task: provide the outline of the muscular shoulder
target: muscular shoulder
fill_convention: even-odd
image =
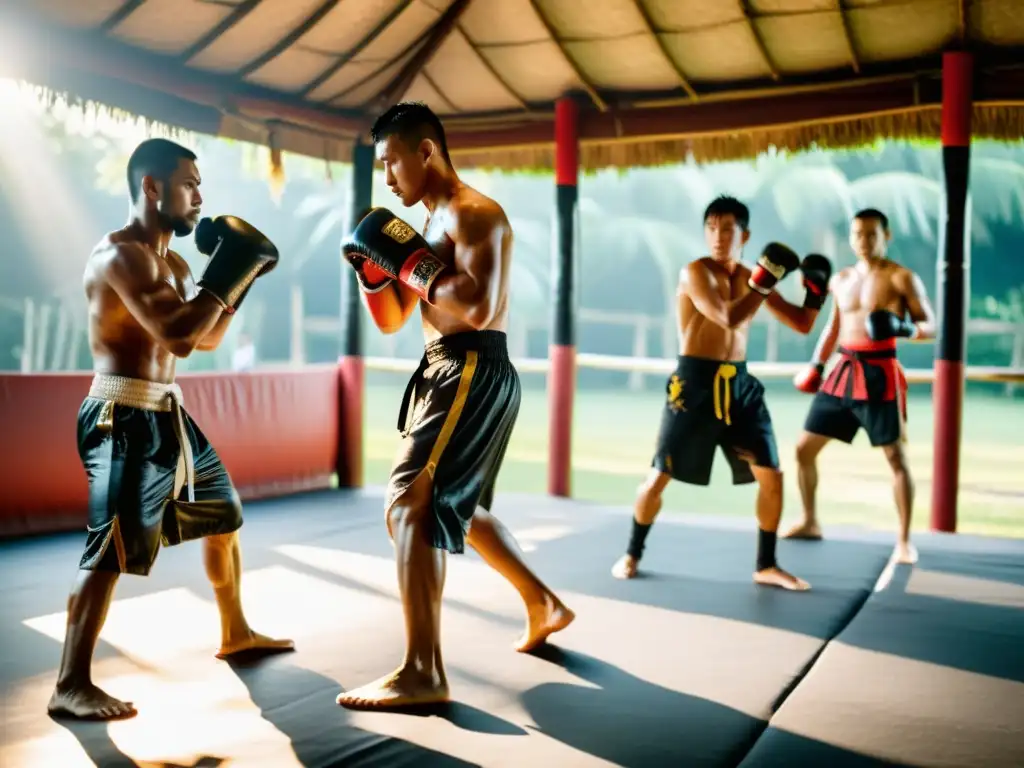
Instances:
[[[168,250],[167,255],[167,262],[170,267],[176,276],[183,280],[187,280],[192,278],[191,269],[186,260],[181,255],[174,251]]]
[[[122,232],[116,232],[109,235],[95,247],[91,260],[95,269],[100,272],[110,274],[129,274],[154,273],[158,270],[157,257],[154,251],[144,244],[128,237]]]
[[[456,242],[473,242],[489,238],[498,230],[508,229],[508,220],[502,207],[494,200],[468,187],[463,189],[453,201],[451,207],[453,228]]]
[[[680,279],[691,279],[697,277],[709,277],[712,272],[712,260],[708,257],[702,257],[692,261],[683,268],[680,273]]]
[[[98,245],[91,260],[92,279],[105,283],[112,288],[120,292],[146,291],[156,284],[166,282],[169,277],[167,264],[146,244],[119,233],[123,236],[112,235]]]
[[[830,280],[831,285],[835,286],[850,280],[856,276],[856,271],[854,267],[848,266],[839,270],[833,274]]]
[[[914,271],[905,266],[893,263],[890,267],[891,271],[891,278],[894,284],[900,287],[908,286],[917,280],[917,276]]]

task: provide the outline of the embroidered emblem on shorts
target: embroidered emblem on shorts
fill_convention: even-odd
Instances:
[[[416,234],[415,230],[405,222],[396,217],[392,219],[383,227],[382,232],[400,244],[406,243],[413,238]]]
[[[667,402],[669,407],[675,412],[685,412],[686,408],[684,404],[684,395],[683,390],[685,382],[680,379],[678,375],[674,374],[669,379],[667,390]]]

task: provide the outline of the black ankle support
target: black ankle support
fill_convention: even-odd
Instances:
[[[629,543],[626,554],[638,561],[643,553],[646,538],[652,525],[638,523],[634,518],[632,522],[632,529]]]
[[[759,571],[776,566],[776,549],[777,533],[758,529],[758,536],[757,559],[756,569]]]

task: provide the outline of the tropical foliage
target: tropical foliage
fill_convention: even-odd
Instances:
[[[840,267],[852,262],[845,240],[850,216],[861,207],[877,207],[889,215],[895,236],[890,255],[919,272],[933,298],[936,290],[936,255],[943,239],[944,186],[941,148],[884,143],[858,150],[786,156],[771,152],[754,161],[599,172],[580,179],[576,304],[587,309],[659,316],[665,330],[652,352],[671,354],[672,298],[679,269],[703,253],[702,212],[717,194],[733,194],[749,204],[752,215],[748,259],[767,241],[782,240],[801,252],[824,252]],[[261,358],[288,358],[294,286],[300,287],[306,315],[338,317],[342,274],[337,243],[350,223],[351,166],[285,156],[286,184],[272,193],[269,153],[265,148],[204,137],[187,137],[200,154],[207,210],[228,210],[257,222],[286,254],[279,279],[259,282],[253,291],[247,323],[258,338]],[[1024,263],[1018,256],[1024,242],[1024,150],[1020,145],[977,144],[972,151],[969,215],[973,316],[1024,323],[1021,310]],[[71,119],[51,111],[35,115],[51,155],[40,159],[56,168],[66,194],[88,217],[91,243],[125,219],[124,166],[132,147],[145,133],[145,126],[104,127],[96,120]],[[463,178],[502,203],[517,233],[513,272],[513,326],[529,337],[531,354],[544,354],[551,296],[551,257],[554,240],[554,187],[547,176],[466,171]],[[84,244],[77,239],[61,270],[40,267],[37,239],[20,224],[20,202],[5,195],[0,206],[0,224],[8,234],[0,263],[5,307],[27,295],[41,299],[61,295],[78,302]],[[421,344],[417,328],[409,327],[394,341],[367,335],[372,349],[414,355]],[[7,351],[19,345],[20,329],[8,309],[0,313],[0,368],[11,366]],[[629,353],[629,340],[598,328],[581,340],[595,351]],[[307,335],[307,360],[334,359],[338,338],[324,332]],[[1012,340],[997,338],[973,341],[972,352],[995,358],[1007,356]],[[804,357],[811,341],[785,332],[781,338],[780,359]],[[394,207],[395,200],[377,172],[373,190],[374,204]],[[202,263],[187,241],[181,241],[182,254],[198,269]],[[422,222],[422,207],[401,211],[415,226]],[[0,176],[16,167],[0,160]]]

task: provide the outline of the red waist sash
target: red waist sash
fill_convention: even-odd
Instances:
[[[857,402],[879,401],[877,392],[874,398],[870,397],[866,376],[866,365],[870,365],[882,372],[885,378],[885,388],[881,395],[881,402],[890,402],[898,399],[901,411],[906,419],[906,396],[908,385],[904,371],[896,356],[896,339],[882,341],[868,341],[839,347],[840,359],[830,372],[821,388],[823,393]]]

